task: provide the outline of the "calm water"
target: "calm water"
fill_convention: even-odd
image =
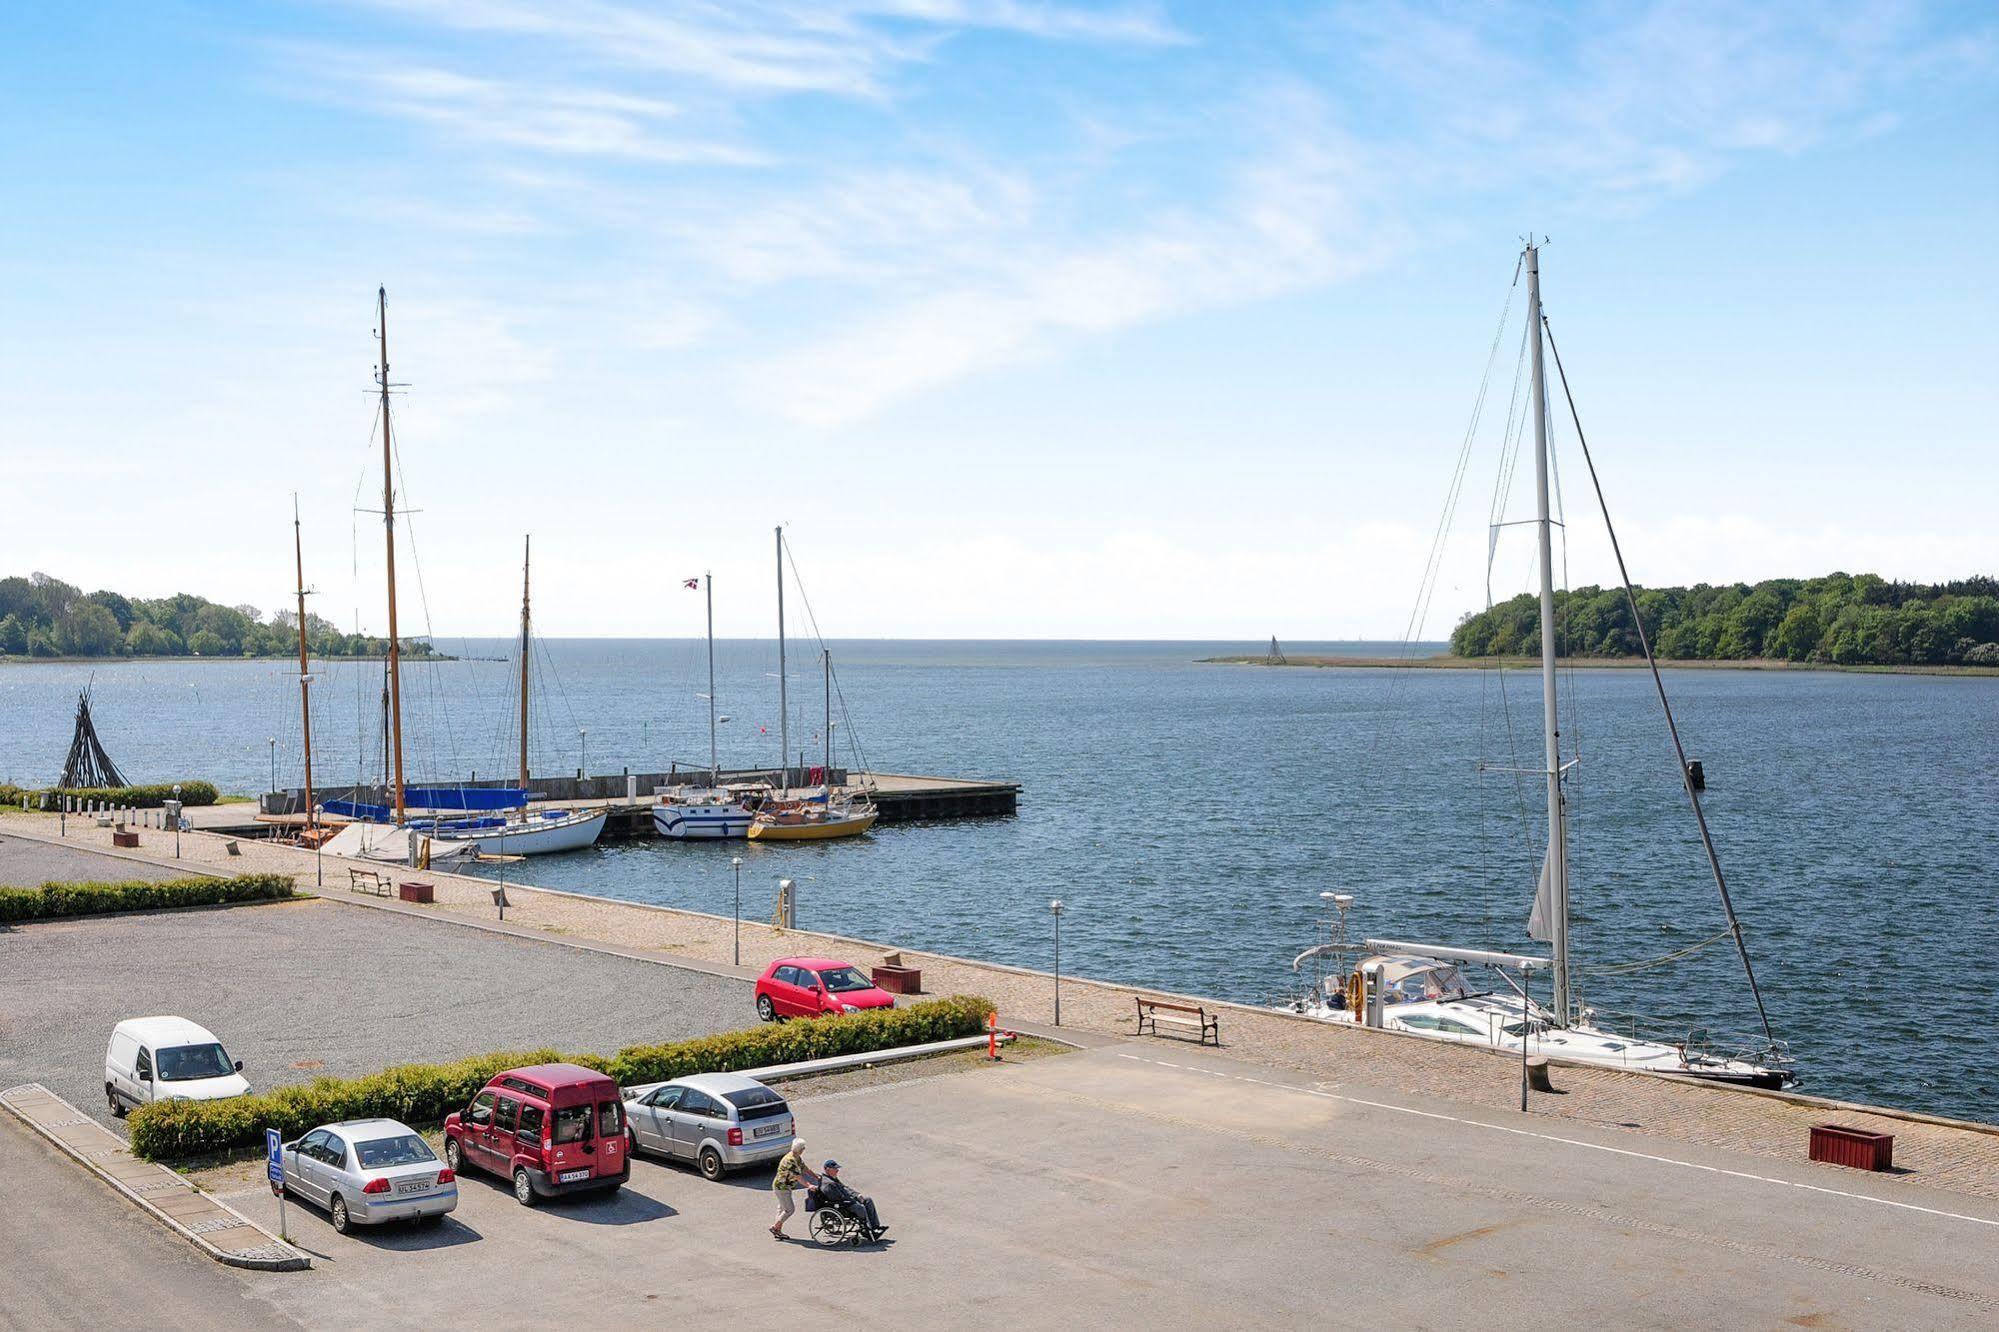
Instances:
[[[727,914],[731,854],[744,854],[745,914],[768,917],[777,876],[798,879],[803,925],[1045,968],[1050,962],[1049,898],[1062,898],[1065,970],[1253,1001],[1289,985],[1289,957],[1312,940],[1320,890],[1356,893],[1355,933],[1520,950],[1537,861],[1536,792],[1477,764],[1506,765],[1509,711],[1521,767],[1538,763],[1539,694],[1533,677],[1448,671],[1258,669],[1194,664],[1245,644],[855,642],[833,646],[852,729],[881,770],[1011,778],[1026,788],[1017,819],[880,829],[863,841],[774,848],[631,843],[531,862],[533,882]],[[1690,670],[1668,676],[1691,753],[1706,762],[1708,814],[1748,932],[1774,1026],[1802,1061],[1807,1090],[1991,1120],[1999,1046],[1990,954],[1999,920],[1999,680]],[[1575,956],[1584,968],[1649,959],[1713,935],[1723,923],[1646,677],[1638,671],[1595,671],[1574,676],[1583,763],[1578,770]],[[274,738],[280,780],[297,782],[296,687],[281,662],[0,666],[0,778],[47,781],[61,765],[76,691],[94,671],[99,731],[131,780],[202,776],[236,792],[266,787]],[[575,770],[585,745],[592,772],[706,763],[705,668],[699,643],[601,640],[551,643],[535,733],[537,771]],[[416,667],[409,680],[412,778],[508,769],[508,666],[465,661]],[[1750,1031],[1756,1025],[1737,962],[1725,941],[1668,969],[1580,977],[1591,1002],[1679,1027]],[[379,664],[318,666],[315,751],[325,781],[378,772]],[[776,762],[776,659],[769,643],[724,643],[718,654],[724,766]],[[817,747],[821,701],[817,663],[793,658],[794,747]]]

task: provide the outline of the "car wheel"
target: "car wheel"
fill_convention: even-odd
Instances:
[[[525,1168],[516,1168],[513,1177],[513,1189],[515,1197],[520,1204],[527,1207],[534,1207],[538,1200],[535,1193],[530,1175]]]
[[[459,1141],[455,1138],[447,1138],[444,1151],[447,1166],[456,1174],[463,1173],[463,1154]]]
[[[330,1211],[331,1222],[336,1233],[345,1234],[349,1230],[350,1220],[348,1209],[343,1197],[337,1194],[331,1200]]]
[[[760,995],[757,999],[757,1009],[761,1020],[768,1022],[773,1022],[777,1020],[777,1015],[771,998],[767,995]]]
[[[111,1084],[106,1083],[106,1092],[110,1113],[116,1118],[122,1118],[126,1115],[127,1111],[122,1101]]]
[[[719,1152],[713,1146],[702,1148],[698,1157],[698,1167],[703,1177],[712,1182],[720,1181],[725,1173],[725,1164]]]

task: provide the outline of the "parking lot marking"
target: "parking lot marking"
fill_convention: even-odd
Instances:
[[[1328,1099],[1397,1113],[1473,1127],[1721,1175],[1860,1201],[1934,1216],[1999,1228],[1999,1219],[1956,1213],[1906,1202],[1679,1159],[1533,1130],[1523,1129],[1347,1095],[1159,1060],[1119,1051],[1114,1053],[1118,1058],[1185,1071],[1205,1073],[1225,1079],[1273,1087],[1298,1094]]]

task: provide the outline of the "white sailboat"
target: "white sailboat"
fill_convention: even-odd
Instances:
[[[1367,954],[1346,971],[1345,919],[1352,897],[1324,894],[1339,910],[1338,938],[1302,951],[1292,962],[1295,973],[1307,962],[1337,957],[1340,965],[1282,1008],[1321,1020],[1364,1025],[1522,1056],[1539,1055],[1595,1065],[1775,1088],[1795,1082],[1786,1051],[1771,1031],[1735,913],[1635,600],[1630,604],[1678,758],[1680,771],[1762,1025],[1763,1041],[1735,1052],[1704,1048],[1690,1032],[1685,1040],[1650,1039],[1608,1029],[1571,997],[1568,839],[1558,721],[1557,647],[1544,343],[1537,246],[1530,241],[1525,250],[1535,443],[1543,727],[1548,837],[1528,928],[1530,938],[1552,945],[1548,958],[1376,939],[1366,940]],[[1466,967],[1490,969],[1505,987],[1480,989],[1467,979]],[[1534,976],[1552,976],[1552,1002],[1544,1007],[1528,993]],[[1629,599],[1630,585],[1613,530],[1610,536]]]
[[[707,783],[656,787],[651,812],[655,829],[661,837],[676,840],[740,839],[746,837],[759,794],[750,788],[728,788],[720,785],[715,687],[712,573],[704,576],[707,628],[708,702],[711,760]]]

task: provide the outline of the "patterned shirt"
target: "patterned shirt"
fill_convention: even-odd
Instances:
[[[773,1190],[778,1191],[794,1190],[800,1186],[803,1163],[800,1154],[793,1152],[788,1152],[779,1162],[773,1180]]]

